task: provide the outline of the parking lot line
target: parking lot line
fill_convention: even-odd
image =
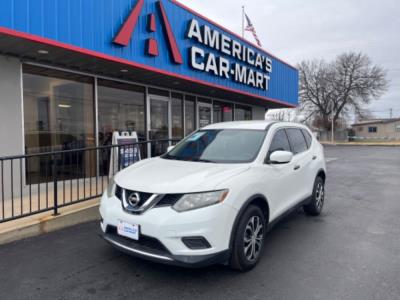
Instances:
[[[326,158],[326,162],[328,163],[338,160],[338,158],[334,157],[330,158]]]

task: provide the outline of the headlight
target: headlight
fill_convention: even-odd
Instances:
[[[226,197],[228,193],[228,190],[222,190],[218,191],[200,193],[186,194],[182,196],[182,198],[175,203],[172,208],[178,212],[181,212],[200,208],[208,206],[222,202]]]
[[[114,181],[114,177],[111,177],[109,181],[109,183],[106,191],[108,199],[109,198],[110,198],[114,196],[115,192],[116,185]]]

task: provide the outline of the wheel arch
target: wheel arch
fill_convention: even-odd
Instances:
[[[317,177],[321,177],[323,180],[325,184],[326,178],[326,173],[324,169],[319,169],[317,173],[316,179]]]
[[[235,218],[230,235],[229,249],[231,250],[232,248],[235,236],[234,236],[236,232],[239,221],[246,209],[251,205],[255,205],[259,207],[262,211],[265,217],[267,226],[269,223],[270,211],[269,204],[267,199],[264,195],[260,194],[255,194],[245,201],[245,202],[241,207],[238,213]]]

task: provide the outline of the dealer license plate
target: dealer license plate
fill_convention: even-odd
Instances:
[[[118,224],[117,229],[118,234],[125,237],[130,238],[134,240],[139,240],[139,225],[131,224],[120,220]]]

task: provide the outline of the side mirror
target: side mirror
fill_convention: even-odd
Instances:
[[[176,146],[172,145],[167,148],[167,152],[169,152]]]
[[[293,156],[293,153],[288,151],[275,151],[270,155],[269,162],[273,164],[284,164],[288,163],[292,160]]]

